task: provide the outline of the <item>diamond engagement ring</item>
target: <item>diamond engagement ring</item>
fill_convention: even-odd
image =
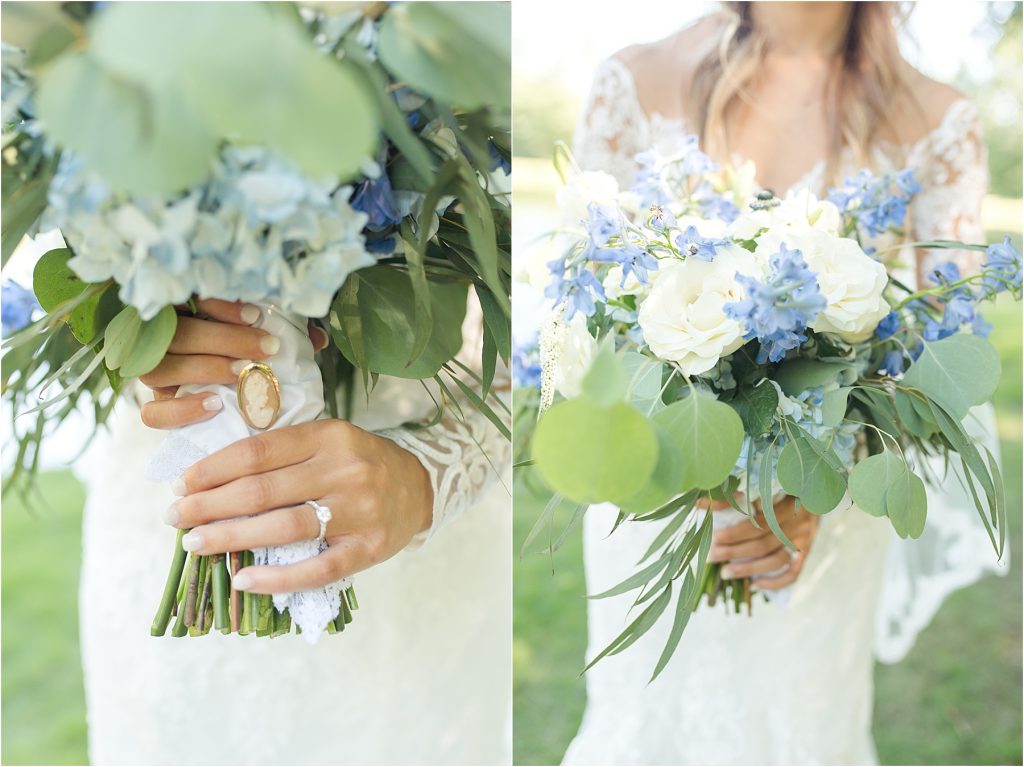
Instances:
[[[322,505],[315,501],[310,500],[305,503],[312,507],[315,511],[317,519],[320,524],[319,534],[316,539],[322,543],[325,541],[327,525],[332,518],[332,513],[329,507]]]

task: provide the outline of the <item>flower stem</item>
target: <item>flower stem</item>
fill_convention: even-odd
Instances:
[[[195,625],[197,614],[197,604],[199,596],[199,589],[202,566],[205,558],[194,554],[191,558],[188,579],[188,583],[184,603],[184,622],[186,626],[191,627]]]
[[[151,627],[151,636],[163,636],[166,631],[181,579],[186,557],[186,553],[180,544],[186,531],[178,530],[175,543],[174,553],[168,574],[163,594]]]
[[[212,556],[211,563],[213,570],[213,582],[212,597],[214,612],[214,628],[227,634],[230,628],[229,609],[229,592],[228,575],[224,555],[217,554]]]
[[[198,607],[198,612],[199,630],[200,634],[205,634],[208,629],[210,624],[207,612],[207,608],[211,598],[213,565],[210,557],[204,557],[203,565],[204,567],[204,572],[202,580],[202,589]]]
[[[234,552],[230,553],[231,572],[230,609],[230,629],[232,633],[238,632],[241,621],[241,592],[235,589],[234,584],[234,576],[241,568],[241,556],[239,552]]]

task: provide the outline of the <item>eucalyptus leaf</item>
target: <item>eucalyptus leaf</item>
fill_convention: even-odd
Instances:
[[[533,455],[539,474],[553,490],[578,503],[619,502],[641,491],[652,476],[658,461],[658,442],[654,428],[635,410],[624,403],[604,407],[582,398],[558,403],[543,415],[539,421],[533,439]]]
[[[840,387],[840,388],[828,391],[823,394],[823,399],[821,408],[822,412],[822,421],[823,425],[831,427],[837,426],[845,419],[848,403],[849,395],[852,389],[851,387]]]
[[[431,312],[434,319],[429,338],[421,354],[410,365],[409,356],[415,344],[417,320],[412,282],[407,272],[391,267],[382,265],[359,270],[355,295],[343,292],[341,327],[332,329],[332,334],[343,355],[355,365],[370,372],[404,378],[423,379],[433,377],[462,347],[462,327],[467,305],[467,286],[460,282],[429,281]],[[354,302],[357,316],[352,316]]]
[[[658,442],[658,454],[657,463],[649,480],[639,492],[622,500],[619,504],[622,510],[631,513],[641,514],[658,508],[674,497],[678,492],[679,477],[682,460],[682,456],[677,442],[668,431],[656,423],[652,423]]]
[[[889,518],[897,534],[902,538],[919,538],[923,532],[927,513],[927,500],[924,482],[908,468],[890,483],[885,492],[885,502]]]
[[[857,463],[850,472],[849,481],[849,490],[851,498],[860,509],[873,516],[879,517],[888,516],[887,490],[901,476],[909,472],[909,468],[902,457],[894,451],[885,450],[880,453],[866,458]]]
[[[615,350],[614,339],[609,334],[600,344],[581,383],[581,393],[599,405],[608,406],[625,399],[629,382],[625,368]]]
[[[175,333],[177,326],[177,315],[173,306],[165,306],[155,317],[142,323],[135,343],[118,368],[120,375],[125,378],[134,378],[145,374],[157,366],[163,358]]]
[[[137,310],[132,306],[127,306],[117,315],[113,318],[106,328],[104,338],[104,346],[106,366],[113,371],[119,369],[131,352],[138,338],[142,323]]]
[[[691,395],[670,405],[653,415],[652,420],[659,426],[667,430],[679,446],[682,462],[679,475],[679,491],[684,492],[693,488],[709,489],[722,484],[732,471],[740,454],[744,433],[742,421],[732,408],[710,396],[693,391]]]
[[[510,67],[511,63],[510,10],[508,3],[484,3],[432,2],[428,3],[408,3],[392,6],[381,21],[378,50],[381,62],[400,79],[429,95],[470,109],[488,105],[506,105],[510,103]]]
[[[627,400],[632,404],[643,414],[652,414],[665,407],[660,398],[664,363],[650,358],[634,351],[627,351],[619,355],[629,383],[626,393]]]
[[[918,389],[939,404],[955,418],[960,419],[965,417],[970,407],[989,401],[994,393],[1001,374],[1001,367],[997,351],[987,340],[978,336],[966,334],[958,334],[941,340],[924,343],[920,356],[907,370],[902,382],[905,386]]]
[[[777,465],[777,475],[780,483],[786,492],[799,498],[801,504],[813,513],[822,515],[834,510],[842,499],[847,487],[846,477],[835,468],[838,458],[831,449],[818,444],[818,449],[809,442],[814,438],[798,433],[782,448]]]
[[[922,417],[921,411],[915,406],[914,400],[923,397],[921,393],[897,390],[894,395],[894,404],[901,423],[911,434],[925,440],[938,431],[938,426],[929,419]]]
[[[819,360],[798,359],[782,363],[773,375],[774,380],[778,383],[785,394],[792,397],[798,396],[809,389],[822,386],[839,380],[852,366],[846,363],[830,362]]]

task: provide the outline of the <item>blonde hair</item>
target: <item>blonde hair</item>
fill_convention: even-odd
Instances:
[[[894,104],[903,101],[921,109],[907,81],[897,39],[898,27],[906,18],[909,9],[897,2],[852,2],[845,39],[840,47],[826,90],[826,111],[829,129],[825,174],[827,181],[836,181],[843,147],[849,147],[858,163],[869,166],[871,150],[882,137],[896,137],[896,129],[889,118]],[[724,2],[722,12],[724,28],[717,50],[712,50],[698,65],[689,94],[688,114],[696,115],[702,145],[714,156],[727,157],[729,153],[725,114],[736,99],[750,99],[744,89],[758,71],[765,55],[765,41],[752,24],[750,2]]]

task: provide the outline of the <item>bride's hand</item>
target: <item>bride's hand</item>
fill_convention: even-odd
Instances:
[[[389,440],[340,420],[322,420],[277,429],[239,441],[195,464],[185,472],[176,491],[183,496],[168,509],[164,520],[176,528],[191,529],[182,541],[185,548],[203,555],[232,552],[317,538],[320,526],[314,509],[305,502],[312,500],[330,508],[333,516],[327,527],[326,540],[330,547],[320,555],[294,565],[246,567],[234,576],[233,584],[237,589],[259,593],[295,592],[325,585],[381,562],[402,550],[416,534],[429,528],[432,520],[433,493],[428,473],[415,456]]]
[[[757,526],[746,520],[714,532],[708,561],[728,563],[721,569],[723,579],[752,577],[758,590],[781,589],[795,582],[801,572],[804,561],[818,529],[819,517],[803,509],[797,510],[793,496],[787,496],[773,506],[781,528],[798,549],[792,555],[770,530],[762,512],[757,513]],[[728,508],[728,504],[716,503],[715,508]]]
[[[178,318],[177,330],[164,358],[156,368],[140,377],[140,382],[153,390],[155,399],[141,407],[141,416],[144,423],[153,428],[170,429],[209,419],[222,409],[223,403],[218,395],[207,393],[199,393],[183,397],[176,397],[179,386],[189,384],[235,384],[241,370],[251,362],[265,359],[278,351],[281,342],[263,330],[252,327],[260,318],[260,310],[255,306],[243,303],[209,299],[195,301],[198,315],[184,314]],[[317,352],[325,346],[328,340],[323,330],[311,327],[311,339]]]

